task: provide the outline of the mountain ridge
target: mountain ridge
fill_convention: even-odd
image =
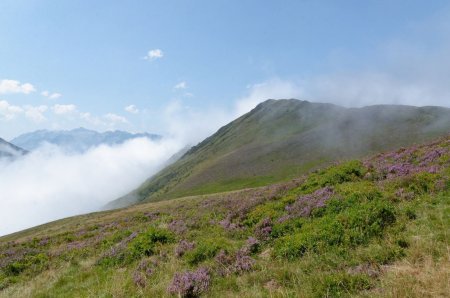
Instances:
[[[70,151],[79,152],[83,152],[93,147],[99,146],[100,144],[113,145],[120,144],[131,139],[144,137],[153,140],[158,140],[162,138],[160,135],[147,133],[131,133],[124,131],[117,130],[113,131],[99,132],[80,127],[72,130],[39,130],[32,132],[23,134],[11,140],[11,143],[28,150],[31,151],[36,149],[44,143],[48,143],[60,146]]]
[[[179,160],[148,179],[142,186],[130,194],[111,203],[108,207],[126,206],[131,203],[210,193],[263,185],[285,180],[325,164],[341,159],[354,158],[442,136],[450,131],[450,109],[441,107],[420,107],[396,105],[378,105],[356,108],[347,108],[327,103],[315,103],[295,99],[279,100],[270,99],[258,105],[252,110],[221,128],[215,133],[186,152]]]
[[[2,158],[13,159],[26,154],[29,152],[19,147],[12,144],[1,138],[0,139],[0,158]]]

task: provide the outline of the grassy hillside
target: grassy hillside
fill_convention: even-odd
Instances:
[[[373,106],[362,108],[345,108],[329,104],[312,103],[293,99],[291,100],[269,100],[259,105],[252,111],[223,127],[216,133],[188,151],[182,158],[147,181],[138,189],[126,197],[114,202],[109,207],[124,206],[137,201],[153,201],[177,197],[212,193],[265,185],[290,179],[332,161],[365,156],[383,150],[396,148],[447,134],[450,130],[450,109],[434,107],[386,106]]]
[[[0,238],[0,297],[193,297],[198,296],[215,297],[445,297],[449,294],[450,170],[450,135],[432,143],[386,152],[361,161],[355,160],[340,163],[285,183],[258,188],[213,195],[199,196],[142,204],[123,209],[69,218]]]

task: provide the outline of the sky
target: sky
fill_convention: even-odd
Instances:
[[[294,98],[352,106],[388,103],[418,105],[437,105],[450,107],[450,58],[450,5],[448,1],[382,0],[314,1],[310,0],[282,1],[225,0],[209,1],[140,1],[101,1],[1,0],[0,5],[0,137],[10,140],[19,134],[39,129],[70,129],[82,126],[101,131],[119,129],[130,131],[189,136],[199,131],[201,138],[267,98]]]

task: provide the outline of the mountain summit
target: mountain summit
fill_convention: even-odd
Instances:
[[[109,131],[101,133],[96,131],[90,130],[83,128],[77,128],[79,129],[54,131],[44,130],[39,130],[34,132],[23,134],[13,139],[11,143],[31,151],[46,143],[57,145],[67,150],[74,152],[83,152],[91,148],[102,144],[109,145],[113,145],[120,144],[130,139],[146,137],[152,140],[161,139],[160,135],[145,133],[137,133],[135,134],[123,131]]]
[[[190,195],[203,194],[264,185],[294,177],[327,163],[343,159],[355,158],[431,139],[450,132],[450,109],[438,107],[419,107],[395,105],[378,105],[359,108],[346,108],[330,104],[290,99],[286,100],[268,100],[260,104],[256,108],[225,126],[196,146],[192,148],[177,161],[152,177],[133,193],[112,203],[109,207],[127,205],[134,202],[151,201]]]

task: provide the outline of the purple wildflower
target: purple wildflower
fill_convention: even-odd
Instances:
[[[272,231],[272,222],[270,218],[266,218],[260,222],[255,228],[255,235],[257,239],[264,240],[268,240]]]
[[[155,261],[151,261],[147,259],[145,259],[141,261],[137,267],[136,271],[138,271],[143,272],[147,277],[151,277],[149,276],[153,275],[155,267],[159,266],[157,265],[159,264]]]
[[[175,249],[175,254],[177,257],[181,257],[182,256],[188,251],[194,249],[195,245],[195,243],[193,242],[189,242],[185,240],[181,240],[178,245]]]
[[[220,221],[219,220],[219,225],[221,225],[225,230],[230,231],[237,229],[237,225],[236,224],[231,222],[231,214],[228,214],[226,218]]]
[[[302,196],[299,197],[293,204],[289,205],[285,208],[289,215],[296,217],[306,217],[311,215],[311,213],[314,209],[324,207],[326,202],[330,199],[334,193],[332,187],[328,186],[317,190],[314,193]]]
[[[168,228],[173,232],[177,234],[182,234],[187,231],[187,227],[184,221],[182,220],[173,220],[173,221],[169,223]]]
[[[244,245],[244,250],[248,252],[249,253],[256,253],[258,250],[260,245],[260,241],[253,237],[249,237],[245,246]]]
[[[233,266],[233,271],[236,273],[240,273],[250,271],[254,265],[255,264],[255,260],[246,254],[245,252],[241,250],[237,252],[235,262]]]
[[[208,269],[204,268],[200,268],[195,271],[189,271],[182,273],[176,273],[173,279],[171,284],[168,288],[169,293],[173,294],[177,294],[181,297],[197,297],[207,290],[210,284],[210,277]]]
[[[144,288],[146,285],[146,279],[144,275],[140,272],[136,271],[133,274],[133,281],[137,287],[138,286]]]

